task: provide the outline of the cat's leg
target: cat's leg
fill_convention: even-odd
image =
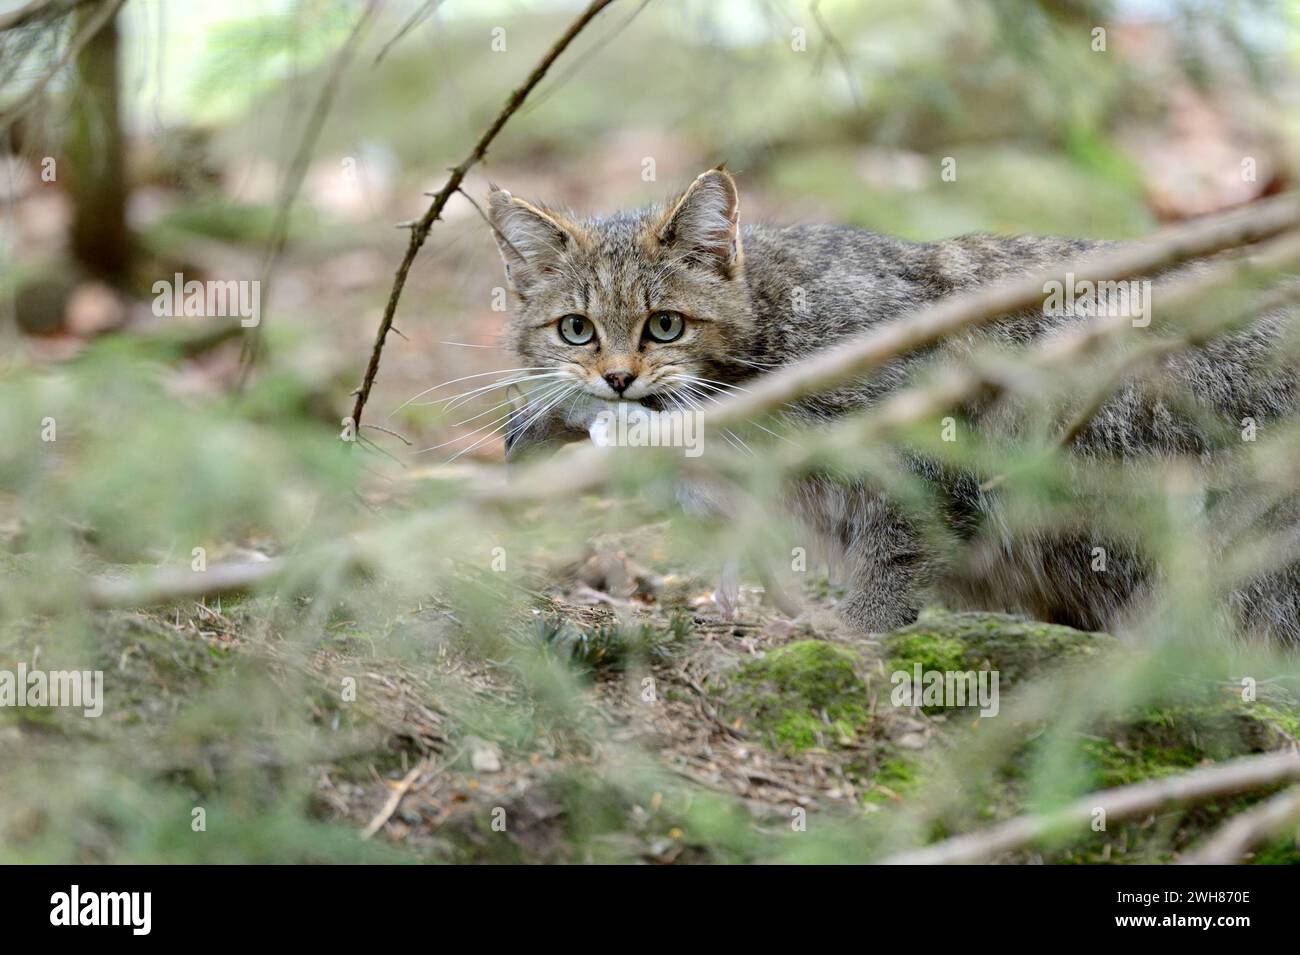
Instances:
[[[1210,512],[1221,535],[1223,552],[1215,561],[1215,567],[1229,567],[1245,556],[1261,557],[1270,552],[1287,554],[1282,560],[1262,567],[1250,578],[1224,582],[1235,587],[1227,596],[1227,625],[1238,628],[1242,636],[1300,649],[1300,560],[1291,559],[1296,541],[1300,539],[1300,495],[1287,495],[1271,500],[1264,495],[1235,493],[1218,501]],[[1260,547],[1267,542],[1273,546]]]
[[[1293,559],[1286,563],[1279,563],[1230,595],[1229,602],[1243,630],[1248,634],[1300,649],[1300,559]],[[1264,509],[1253,534],[1243,534],[1237,539],[1241,542],[1278,541],[1276,552],[1295,554],[1294,545],[1300,538],[1300,495],[1291,494],[1283,497]]]
[[[1300,560],[1279,571],[1256,579],[1229,595],[1229,604],[1244,632],[1251,636],[1300,649]]]
[[[970,542],[942,583],[960,605],[982,609],[1020,613],[1032,618],[1085,630],[1110,630],[1131,614],[1139,611],[1149,596],[1152,568],[1132,543],[1077,530],[1056,529],[1036,531],[1024,529],[1012,536],[998,530],[1007,524],[997,506],[989,508],[986,530]]]
[[[830,480],[813,479],[803,482],[794,493],[794,505],[813,530],[827,537],[847,563],[847,593],[837,609],[848,622],[869,632],[883,632],[915,622],[935,577],[935,563],[920,534],[895,505],[882,494],[860,484],[847,484]]]

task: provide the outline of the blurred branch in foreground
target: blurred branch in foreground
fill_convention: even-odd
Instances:
[[[79,19],[81,28],[69,42],[64,52],[51,68],[45,71],[27,92],[12,106],[0,116],[0,129],[7,128],[28,113],[39,101],[46,87],[95,37],[100,31],[113,22],[119,10],[126,0],[104,0],[91,11],[85,11]]]
[[[1069,273],[1078,281],[1118,280],[1148,273],[1192,259],[1256,243],[1300,226],[1300,198],[1286,196],[1173,229],[1143,242],[1070,263],[1028,278],[951,297],[802,362],[784,367],[757,380],[746,392],[735,394],[704,414],[705,425],[719,426],[753,417],[860,376],[894,358],[936,343],[951,335],[1043,301],[1044,285]],[[503,502],[543,498],[556,491],[568,494],[601,486],[610,476],[609,458],[600,448],[587,447],[565,460],[538,463],[526,478],[474,495],[482,500]],[[867,418],[888,431],[968,399],[988,383],[986,377],[971,371],[952,375],[933,385],[909,389],[893,397]],[[1179,279],[1158,292],[1162,307],[1191,301],[1212,288],[1238,279],[1249,269],[1284,263],[1296,257],[1295,241],[1286,238],[1264,255],[1264,261],[1224,263],[1205,273]],[[1129,319],[1094,322],[1040,345],[1030,363],[1052,363],[1084,353],[1095,340],[1129,326]],[[809,448],[796,447],[787,466],[808,458]],[[860,438],[860,422],[852,418],[838,429],[851,428],[855,440]]]
[[[1051,837],[1088,826],[1100,813],[1107,822],[1128,820],[1174,806],[1186,806],[1220,797],[1253,791],[1283,782],[1300,780],[1300,753],[1282,752],[1233,760],[1170,778],[1141,783],[1085,796],[1056,812],[1023,816],[983,832],[959,836],[917,851],[900,853],[881,860],[885,864],[968,864],[984,861],[1000,853],[1024,847]]]
[[[58,18],[87,3],[92,0],[32,0],[27,4],[0,16],[0,32],[23,27]]]
[[[1235,817],[1225,825],[1201,848],[1187,855],[1181,860],[1186,864],[1226,865],[1239,863],[1246,854],[1268,841],[1286,835],[1300,820],[1300,787],[1291,787],[1266,802]]]

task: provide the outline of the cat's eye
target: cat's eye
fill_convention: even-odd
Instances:
[[[646,332],[652,340],[661,343],[669,343],[681,337],[685,329],[685,319],[680,313],[671,311],[661,311],[652,314],[646,326]]]
[[[558,323],[559,334],[562,340],[571,345],[584,345],[590,343],[595,335],[594,324],[584,316],[574,314],[562,316]]]

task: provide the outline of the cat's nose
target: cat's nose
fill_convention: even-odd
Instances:
[[[635,379],[636,375],[630,372],[624,371],[615,371],[604,374],[604,379],[615,392],[621,395],[632,383]]]

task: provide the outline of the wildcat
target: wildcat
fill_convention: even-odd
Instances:
[[[532,414],[516,416],[506,441],[510,457],[543,443],[584,438],[594,409],[622,400],[660,409],[698,405],[765,373],[954,293],[1060,264],[1103,243],[1068,238],[969,236],[919,244],[851,228],[820,225],[739,227],[737,183],[722,167],[704,173],[666,206],[619,212],[606,218],[582,219],[491,189],[490,218],[517,306],[507,330],[508,345],[526,367],[547,369],[547,390]],[[1078,525],[1012,536],[996,490],[981,487],[980,479],[903,449],[903,463],[938,491],[952,539],[966,543],[960,562],[925,534],[905,508],[870,482],[823,476],[800,481],[788,492],[797,512],[848,558],[849,590],[839,609],[855,626],[878,632],[906,625],[934,597],[1030,615],[1087,629],[1108,629],[1141,604],[1154,588],[1159,572],[1132,542]],[[1242,329],[1162,358],[1161,374],[1188,385],[1196,408],[1187,409],[1148,377],[1124,380],[1071,443],[1070,454],[1119,461],[1178,456],[1209,461],[1219,445],[1205,418],[1233,427],[1245,417],[1274,422],[1297,410],[1300,392],[1295,366],[1275,359],[1295,312],[1277,308]],[[939,357],[967,355],[982,342],[1019,347],[1084,320],[1075,309],[1016,312],[934,349],[897,358],[860,380],[804,400],[785,413],[810,425],[877,404]],[[1299,561],[1233,592],[1224,611],[1233,627],[1300,645],[1300,566]],[[961,410],[977,427],[1014,432],[1016,416],[1003,407],[973,404]],[[1293,501],[1269,519],[1300,527]],[[1110,555],[1106,572],[1098,574],[1094,556],[1099,545]]]

